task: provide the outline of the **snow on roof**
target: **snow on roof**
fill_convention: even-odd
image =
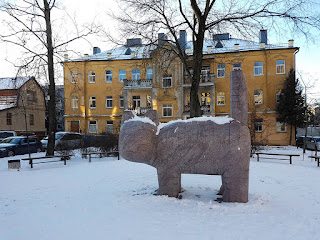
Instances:
[[[12,104],[6,105],[0,105],[0,111],[6,109],[11,108],[16,106],[16,103]]]
[[[0,90],[11,89],[18,89],[26,82],[31,78],[28,77],[19,77],[15,78],[0,78]]]
[[[95,54],[89,55],[87,60],[91,61],[108,60],[120,60],[137,59],[141,59],[150,58],[150,53],[158,46],[154,45],[145,45],[141,45],[131,46],[124,46]],[[211,54],[218,53],[233,52],[235,51],[234,47],[235,43],[239,45],[239,51],[261,50],[260,43],[252,41],[234,38],[229,38],[229,40],[205,40],[203,48],[203,54]],[[266,44],[264,49],[279,49],[288,48],[288,44]],[[193,45],[192,41],[188,41],[186,48],[191,50],[185,52],[189,55],[193,55]],[[85,61],[85,58],[79,58],[69,61]],[[218,42],[222,44],[222,48],[216,47],[216,46]],[[208,46],[212,47],[210,52],[208,52]],[[134,51],[134,56],[130,55]]]

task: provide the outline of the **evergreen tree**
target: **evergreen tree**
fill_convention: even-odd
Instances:
[[[284,121],[290,125],[290,140],[289,144],[293,143],[292,142],[292,138],[293,126],[295,130],[298,127],[303,127],[306,117],[306,112],[307,114],[305,103],[305,98],[302,94],[303,89],[299,83],[299,81],[295,76],[295,71],[291,68],[286,78],[282,92],[280,96],[280,100],[277,106],[277,111],[279,115]]]

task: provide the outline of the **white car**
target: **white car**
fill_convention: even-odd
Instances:
[[[55,135],[55,148],[56,150],[60,148],[60,147],[65,148],[77,148],[81,147],[82,142],[83,142],[81,134],[73,132],[57,132]],[[48,141],[48,136],[41,140],[41,141],[43,149],[45,150],[47,149]]]
[[[18,136],[17,135],[15,131],[3,130],[5,131],[0,131],[0,141],[8,137]]]

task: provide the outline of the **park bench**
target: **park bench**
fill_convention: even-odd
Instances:
[[[255,153],[257,156],[257,161],[258,161],[261,159],[259,158],[264,159],[283,160],[289,160],[291,165],[292,163],[292,157],[297,157],[301,155],[293,154],[286,154],[270,153],[257,152]],[[265,157],[260,157],[260,155],[275,156],[288,157],[290,158],[277,158]]]
[[[47,163],[54,162],[58,162],[63,161],[64,163],[64,165],[66,165],[66,161],[70,159],[72,155],[61,155],[57,156],[49,156],[39,157],[35,157],[20,159],[24,161],[29,161],[29,163],[31,166],[32,169],[33,167],[33,165],[36,164]],[[58,160],[50,160],[54,158],[61,158]],[[33,162],[36,160],[43,160],[40,162]],[[45,161],[45,160],[49,160],[50,161]]]
[[[311,155],[311,156],[308,157],[310,158],[314,158],[315,161],[317,161],[317,165],[319,168],[320,164],[320,159],[319,161],[320,156],[315,155]]]
[[[110,151],[108,152],[94,152],[82,153],[82,158],[87,158],[85,157],[89,156],[89,162],[91,162],[91,158],[100,158],[104,157],[117,156],[119,161],[119,158],[120,160],[119,153],[118,151]]]

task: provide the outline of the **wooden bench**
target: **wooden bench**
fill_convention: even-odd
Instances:
[[[86,157],[89,156],[89,162],[91,162],[91,158],[100,158],[104,157],[117,156],[119,161],[119,158],[120,160],[119,153],[118,151],[111,151],[109,152],[94,152],[82,153],[82,157]]]
[[[257,152],[255,153],[257,156],[257,161],[259,161],[260,157],[260,155],[278,156],[285,156],[289,157],[289,159],[287,158],[283,159],[285,158],[275,158],[261,157],[261,159],[265,159],[282,160],[289,160],[291,165],[292,163],[292,157],[297,157],[301,155],[293,154],[286,154],[270,153]]]
[[[66,165],[66,161],[70,159],[72,155],[61,155],[57,156],[46,156],[42,157],[26,158],[20,160],[28,161],[31,166],[32,169],[33,167],[33,165],[36,164],[46,163],[53,162],[57,162],[64,161],[64,165]],[[43,161],[41,162],[34,162],[34,160],[42,160],[47,159],[51,159],[53,158],[60,158],[60,160]]]
[[[315,155],[311,155],[311,156],[308,157],[310,158],[314,158],[315,160],[316,162],[317,160],[317,165],[319,168],[320,164],[320,159],[319,161],[320,157],[320,156]]]

